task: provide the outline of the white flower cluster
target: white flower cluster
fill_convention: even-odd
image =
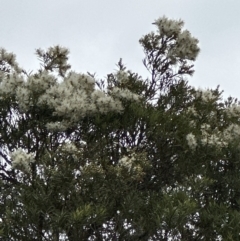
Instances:
[[[235,140],[239,140],[240,136],[240,126],[237,124],[231,124],[222,131],[221,131],[217,128],[216,128],[213,130],[211,130],[211,128],[209,124],[204,124],[201,126],[202,134],[202,144],[208,144],[214,146],[222,147],[227,146],[228,143],[231,142]]]
[[[139,96],[124,88],[114,88],[107,93],[95,89],[95,80],[88,75],[71,72],[64,77],[62,81],[58,81],[57,77],[56,77],[45,70],[42,70],[38,73],[28,76],[24,80],[23,76],[19,73],[14,72],[0,80],[0,98],[4,98],[7,96],[11,96],[15,98],[21,112],[26,112],[34,107],[45,108],[49,108],[55,116],[63,117],[61,121],[54,122],[50,122],[46,125],[49,130],[62,131],[73,125],[86,116],[93,115],[97,113],[107,113],[112,111],[120,113],[122,112],[124,108],[122,104],[123,99],[135,101],[139,101]],[[127,73],[123,71],[119,71],[117,74],[118,81],[124,81],[127,77]],[[15,57],[2,52],[2,56],[6,59]],[[40,56],[44,55],[43,50],[37,50]],[[56,51],[53,49],[49,49],[50,56],[52,51]],[[65,51],[64,49],[60,49],[57,51]]]
[[[38,75],[33,75],[28,77],[26,81],[24,79],[21,75],[14,73],[12,74],[8,77],[4,78],[0,84],[0,96],[15,96],[20,108],[23,112],[28,110],[31,105],[32,107],[33,103],[33,98],[43,93],[53,85],[57,82],[55,76],[48,74],[45,70]]]
[[[24,81],[23,77],[15,73],[14,73],[12,74],[11,74],[7,77],[6,77],[1,80],[0,81],[0,96],[15,96],[17,88],[23,85]]]
[[[128,172],[134,171],[133,172],[136,174],[143,174],[143,170],[142,166],[138,163],[136,162],[138,157],[142,158],[135,153],[136,152],[131,152],[130,156],[124,156],[120,159],[118,164],[119,166],[124,168],[128,170]],[[147,164],[147,160],[144,158],[142,161],[142,165],[145,166]]]
[[[186,137],[186,139],[190,148],[193,150],[195,150],[197,146],[197,143],[195,135],[193,133],[189,133]]]
[[[201,98],[204,102],[208,102],[212,100],[215,100],[219,97],[217,96],[216,96],[212,90],[208,89],[204,90],[200,88],[197,91],[196,89],[196,94],[194,95],[198,98]]]
[[[200,140],[203,146],[207,146],[206,145],[217,147],[220,148],[226,146],[226,142],[223,140],[222,135],[218,132],[209,134],[206,130],[202,130],[202,135],[200,136]],[[193,150],[195,150],[197,146],[196,136],[194,134],[190,133],[188,135],[187,133],[186,139],[189,147]]]
[[[62,157],[68,158],[71,157],[71,160],[75,161],[79,161],[79,158],[82,157],[83,149],[83,145],[77,147],[73,142],[66,142],[61,144],[58,148],[57,153],[60,153],[62,159]]]
[[[218,128],[216,128],[213,130],[212,130],[210,125],[205,123],[201,125],[201,130],[202,134],[201,137],[201,141],[202,145],[206,145],[213,146],[220,148],[221,148],[227,145],[223,138],[222,134],[223,133],[219,131]]]
[[[234,104],[233,104],[229,107],[225,109],[227,110],[225,110],[228,116],[231,117],[236,117],[240,116],[240,105]]]
[[[147,154],[148,153],[142,152],[134,152],[137,150],[134,148],[130,150],[128,150],[128,155],[124,155],[120,159],[116,168],[117,172],[117,175],[122,177],[126,179],[127,180],[142,181],[147,169],[151,168],[151,164],[148,159]]]
[[[73,143],[64,143],[61,148],[63,151],[70,153],[74,153],[78,151],[78,150],[75,144]]]
[[[202,133],[201,141],[203,145],[206,145],[218,147],[220,148],[226,146],[226,142],[224,142],[222,138],[221,133],[217,132],[212,134],[210,134],[206,131],[203,130]]]
[[[226,142],[231,141],[235,139],[239,139],[240,137],[240,126],[236,124],[231,124],[224,130],[223,135],[223,137]]]
[[[51,74],[50,74],[46,71],[42,71],[42,72],[35,76],[33,75],[29,76],[29,77],[27,80],[25,87],[35,93],[41,93],[45,91],[51,87],[51,86],[56,84],[57,82],[57,80],[55,76]]]
[[[97,112],[106,113],[110,111],[114,111],[121,112],[123,108],[120,101],[114,99],[110,96],[105,95],[104,93],[99,90],[94,90],[94,86],[95,82],[91,77],[81,74],[71,73],[62,83],[54,85],[46,91],[46,93],[41,96],[38,103],[39,105],[46,104],[55,110],[55,114],[59,116],[63,116],[67,118],[72,122],[76,122],[84,116],[93,114]]]
[[[176,47],[174,53],[177,57],[184,58],[191,60],[195,60],[200,50],[199,51],[198,42],[199,42],[196,38],[192,37],[189,31],[185,30],[179,34],[177,39],[176,42]]]
[[[198,114],[195,107],[193,106],[191,106],[187,108],[187,113],[189,113],[196,117],[198,116]]]
[[[116,87],[114,87],[111,91],[110,93],[115,97],[120,98],[118,99],[123,99],[135,101],[139,101],[139,95],[133,93],[129,90],[127,89],[123,89]]]
[[[26,173],[29,173],[31,169],[30,168],[30,163],[33,163],[35,161],[34,156],[32,153],[27,154],[25,151],[20,148],[10,154],[10,156],[12,160],[12,168],[14,169],[18,169]]]
[[[31,94],[30,90],[25,87],[18,87],[16,90],[16,98],[18,101],[19,107],[22,112],[23,110],[23,112],[28,110],[31,105],[33,105],[32,98],[31,99]]]
[[[169,57],[175,61],[176,57],[183,58],[191,60],[195,60],[200,50],[198,46],[198,42],[199,42],[196,38],[192,37],[190,32],[186,30],[182,31],[182,26],[183,28],[184,22],[181,20],[173,20],[169,19],[164,16],[164,17],[157,19],[154,24],[156,24],[159,30],[160,36],[165,36],[168,38],[172,38],[176,39],[175,47],[171,49],[168,53],[168,57]]]
[[[110,111],[122,112],[123,111],[123,107],[121,102],[119,99],[115,99],[110,96],[106,95],[106,94],[99,90],[95,90],[91,95],[91,99],[94,103],[96,108],[96,111],[98,111],[101,113],[106,113]]]
[[[128,169],[128,171],[130,171],[133,165],[135,158],[135,157],[128,158],[130,157],[126,156],[123,156],[119,161],[119,165]]]
[[[47,124],[48,129],[63,130],[67,128],[69,122],[76,122],[84,116],[100,112],[101,113],[106,113],[110,111],[120,112],[124,110],[120,99],[126,98],[124,99],[138,100],[138,96],[126,89],[115,89],[108,95],[99,90],[95,90],[95,80],[89,76],[72,72],[66,77],[63,82],[58,83],[55,77],[43,71],[41,74],[29,77],[26,82],[21,78],[13,74],[10,79],[2,81],[1,86],[0,94],[8,94],[15,95],[21,110],[26,112],[35,102],[39,106],[47,105],[50,108],[54,110],[54,115],[63,116],[66,120],[65,122],[51,123]]]
[[[163,34],[167,36],[168,37],[172,37],[174,35],[179,35],[184,24],[185,23],[181,20],[178,21],[169,19],[166,17],[164,16],[156,20],[154,24],[156,24],[158,27],[160,34]]]
[[[240,125],[236,124],[231,124],[226,128],[222,131],[220,131],[217,127],[213,130],[212,130],[210,125],[205,123],[201,125],[201,135],[199,136],[199,140],[200,140],[202,145],[205,146],[207,145],[212,146],[219,148],[225,147],[231,142],[237,140],[239,141],[240,137]],[[193,150],[195,150],[197,145],[196,137],[193,133],[189,133],[186,137],[189,147]]]
[[[127,72],[123,70],[119,70],[115,75],[116,79],[120,82],[118,83],[123,83],[127,81],[128,77],[128,73]]]
[[[12,53],[8,53],[5,49],[1,48],[0,49],[0,63],[4,63],[5,62],[9,64],[14,69],[16,73],[21,73],[22,69],[21,69],[16,61],[16,56]]]
[[[49,131],[54,131],[52,132],[59,131],[64,131],[68,128],[69,124],[69,123],[63,121],[61,122],[50,122],[46,124],[46,126]]]
[[[83,166],[80,166],[80,171],[82,175],[87,175],[91,178],[92,178],[96,175],[99,175],[103,177],[105,176],[105,172],[102,166],[100,165],[98,165],[94,163],[90,163]]]
[[[196,128],[196,121],[195,120],[191,120],[189,123],[189,127],[192,128]]]

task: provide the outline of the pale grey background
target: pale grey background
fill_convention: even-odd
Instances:
[[[128,68],[147,77],[147,73],[142,63],[143,53],[138,41],[141,36],[156,28],[151,23],[159,17],[165,15],[170,18],[185,20],[185,27],[196,37],[200,40],[201,52],[195,64],[196,72],[189,82],[197,87],[216,87],[219,83],[224,92],[225,98],[229,95],[240,97],[240,58],[239,54],[240,36],[240,1],[236,0],[140,0],[0,0],[0,46],[16,54],[18,62],[28,71],[37,69],[39,63],[34,53],[36,48],[46,48],[58,44],[69,48],[71,52],[70,59],[73,69],[79,72],[96,72],[98,78],[103,78],[115,69],[115,65],[121,57]]]

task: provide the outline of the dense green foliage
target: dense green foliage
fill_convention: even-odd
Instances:
[[[182,31],[183,22],[171,20],[164,17],[156,21],[157,31],[148,34],[139,39],[145,53],[144,64],[151,76],[145,80],[137,74],[127,70],[120,60],[117,71],[108,75],[106,80],[96,80],[94,76],[74,73],[70,71],[67,49],[58,46],[50,48],[46,51],[37,50],[37,54],[42,63],[38,72],[28,74],[18,66],[13,55],[1,48],[0,57],[0,152],[1,159],[0,174],[0,230],[1,240],[27,241],[62,240],[76,241],[81,240],[190,240],[239,240],[240,206],[240,107],[235,99],[222,100],[220,89],[210,90],[196,89],[188,84],[187,77],[193,74],[193,63],[199,51],[198,42],[188,31]]]

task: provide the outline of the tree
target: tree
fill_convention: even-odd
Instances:
[[[106,80],[97,80],[93,74],[82,74],[71,71],[71,67],[68,63],[68,50],[60,46],[54,46],[45,51],[39,48],[36,53],[41,62],[40,69],[35,73],[28,73],[19,66],[13,54],[1,48],[0,55],[0,152],[1,159],[0,180],[0,227],[2,240],[26,241],[61,240],[188,240],[239,240],[240,205],[240,125],[239,121],[240,106],[237,100],[231,97],[224,101],[219,86],[215,89],[197,89],[188,84],[188,76],[193,75],[193,62],[199,53],[198,40],[191,36],[190,32],[183,29],[183,21],[161,17],[154,22],[158,30],[145,35],[140,39],[145,55],[143,63],[151,75],[145,80],[136,73],[128,70],[120,59],[117,71],[108,75]]]

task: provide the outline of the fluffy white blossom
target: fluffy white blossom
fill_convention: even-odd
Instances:
[[[87,91],[93,91],[94,89],[95,84],[95,80],[91,77],[87,75],[75,73],[76,72],[71,72],[64,80],[63,85],[64,85],[69,88],[73,88],[80,89]]]
[[[133,148],[132,150],[128,150],[128,155],[125,155],[119,160],[117,169],[118,171],[118,175],[123,176],[125,176],[125,178],[129,178],[132,180],[138,181],[142,181],[142,179],[145,174],[145,170],[152,167],[147,157],[147,153],[136,153]],[[129,175],[130,173],[130,177]]]
[[[62,150],[69,153],[73,153],[78,151],[78,150],[75,144],[73,143],[64,143],[61,148]]]
[[[202,134],[201,137],[201,142],[203,145],[207,145],[214,146],[218,148],[221,148],[227,146],[228,143],[237,139],[237,141],[240,137],[240,126],[237,124],[231,124],[226,128],[222,131],[218,131],[220,130],[217,128],[216,128],[213,130],[212,130],[210,125],[205,123],[201,125],[201,130]]]
[[[197,112],[195,107],[192,106],[188,107],[187,112],[188,113],[195,115],[193,116],[198,116]]]
[[[119,165],[128,169],[128,171],[130,171],[133,165],[135,158],[133,157],[129,158],[128,156],[123,156],[119,161]]]
[[[182,26],[183,28],[184,22],[181,20],[173,20],[169,19],[164,16],[155,21],[154,25],[155,24],[157,25],[160,35],[161,36],[165,36],[168,38],[174,39],[176,44],[172,44],[172,46],[169,50],[167,54],[170,59],[172,59],[173,63],[175,63],[177,58],[193,60],[195,60],[200,50],[198,46],[198,42],[199,42],[196,38],[192,37],[190,32],[186,30],[182,31]]]
[[[103,165],[99,165],[95,163],[87,163],[86,165],[82,166],[79,167],[80,171],[80,173],[83,175],[87,175],[84,177],[88,176],[88,178],[92,179],[96,175],[104,177],[105,176],[105,172],[102,166]]]
[[[187,30],[185,30],[179,34],[177,39],[176,41],[175,54],[177,57],[184,58],[191,60],[195,60],[200,50],[199,51],[198,42],[199,42],[196,38],[192,37],[190,32]]]
[[[42,71],[41,73],[28,76],[25,81],[21,76],[14,73],[0,82],[0,97],[3,98],[10,95],[16,97],[17,102],[21,111],[24,112],[28,111],[33,105],[46,108],[48,106],[52,110],[52,114],[63,118],[62,122],[50,123],[46,125],[49,130],[56,131],[61,131],[66,129],[86,116],[93,115],[97,113],[107,113],[111,111],[117,112],[119,113],[123,111],[123,107],[121,99],[125,99],[137,101],[139,100],[139,96],[126,89],[115,88],[111,93],[105,93],[99,90],[95,90],[95,80],[91,77],[87,75],[72,72],[65,76],[61,82],[58,82],[56,77],[50,74],[46,71]],[[119,73],[119,78],[124,78],[125,74]]]
[[[189,126],[193,128],[197,127],[196,126],[196,122],[193,120],[192,119],[189,123]]]
[[[55,77],[47,72],[48,71],[42,71],[42,72],[36,75],[32,75],[28,77],[26,84],[26,88],[30,90],[35,93],[37,92],[40,93],[47,90],[48,89],[53,85],[56,84],[57,80],[56,77]]]
[[[32,105],[32,100],[30,96],[31,94],[29,90],[25,87],[18,87],[16,91],[16,98],[18,102],[20,110],[22,111],[26,111],[28,110],[30,105]]]
[[[59,131],[64,131],[69,127],[69,123],[63,122],[51,122],[46,124],[46,128],[50,131],[54,131],[52,132]]]
[[[175,36],[180,34],[181,30],[182,26],[183,28],[184,22],[181,20],[172,20],[167,18],[167,17],[164,16],[156,20],[154,24],[156,24],[159,30],[160,34],[163,34],[167,36],[167,37],[171,37],[171,36],[175,35]]]
[[[133,170],[134,171],[140,170],[141,169],[142,171],[142,167],[138,164],[140,163],[136,163],[137,159],[137,155],[138,157],[138,159],[143,157],[138,156],[138,154],[134,152],[129,150],[129,156],[125,156],[125,155],[120,159],[118,165],[125,168],[129,171]],[[146,165],[145,164],[146,160],[144,160],[146,159],[142,160],[142,164]]]
[[[38,98],[37,92],[38,93],[43,93],[56,83],[56,81],[55,77],[49,74],[45,71],[42,72],[42,73],[35,75],[28,76],[28,77],[25,81],[22,76],[14,74],[10,75],[9,78],[4,78],[2,82],[0,84],[0,95],[11,95],[15,96],[21,111],[27,111],[31,105],[32,107],[33,105],[34,99]]]
[[[223,137],[225,141],[231,141],[235,139],[239,139],[240,137],[240,126],[236,124],[231,124],[224,130],[223,135]]]
[[[41,95],[38,101],[38,105],[47,105],[54,110],[53,113],[58,116],[62,116],[71,123],[75,123],[87,115],[93,115],[96,113],[106,113],[112,111],[121,112],[123,109],[121,102],[117,99],[115,99],[111,96],[106,94],[99,90],[94,90],[95,81],[90,77],[81,74],[71,73],[69,76],[65,77],[64,81],[51,86],[45,93]],[[48,129],[57,129],[57,126],[62,127],[58,125],[60,124],[53,125],[53,123],[48,123]]]
[[[18,169],[24,172],[29,173],[31,169],[30,168],[30,163],[32,163],[36,160],[34,160],[34,155],[31,153],[27,154],[25,151],[20,148],[10,154],[10,156],[12,160],[12,168],[14,169]]]
[[[107,95],[101,91],[97,90],[95,90],[91,95],[91,100],[94,101],[95,105],[95,108],[101,113],[106,113],[110,111],[112,111],[121,112],[123,109],[123,107],[120,101],[117,99],[112,98],[112,96]]]
[[[209,124],[205,123],[204,122],[201,126],[201,130],[203,131],[210,130],[211,126]]]
[[[217,97],[212,90],[208,89],[204,90],[200,88],[196,91],[196,96],[197,98],[201,98],[204,102],[208,102],[212,100],[216,100],[217,98]]]
[[[127,72],[123,70],[119,70],[115,75],[116,79],[120,82],[118,83],[123,83],[127,81],[128,79],[128,73]]]
[[[135,101],[139,101],[139,95],[136,94],[131,92],[131,91],[127,89],[123,89],[116,87],[114,87],[111,91],[110,93],[115,97],[122,99],[132,100]]]
[[[190,148],[194,150],[196,149],[197,145],[197,143],[195,135],[193,133],[189,133],[186,137],[186,139]]]
[[[23,77],[15,73],[12,74],[8,76],[10,77],[6,77],[1,81],[0,82],[0,95],[2,95],[15,96],[17,88],[22,86],[24,82],[24,81]]]
[[[202,145],[206,145],[213,146],[219,148],[221,148],[227,145],[227,143],[225,142],[221,132],[217,130],[212,131],[214,132],[209,132],[208,130],[202,129],[202,133],[201,140]]]
[[[231,105],[231,106],[225,109],[225,111],[229,117],[236,117],[240,116],[240,105],[234,104]]]
[[[19,66],[16,60],[16,58],[15,54],[7,52],[4,48],[0,48],[0,62],[3,63],[4,63],[4,62],[9,64],[13,69],[16,73],[21,73],[22,69]]]

